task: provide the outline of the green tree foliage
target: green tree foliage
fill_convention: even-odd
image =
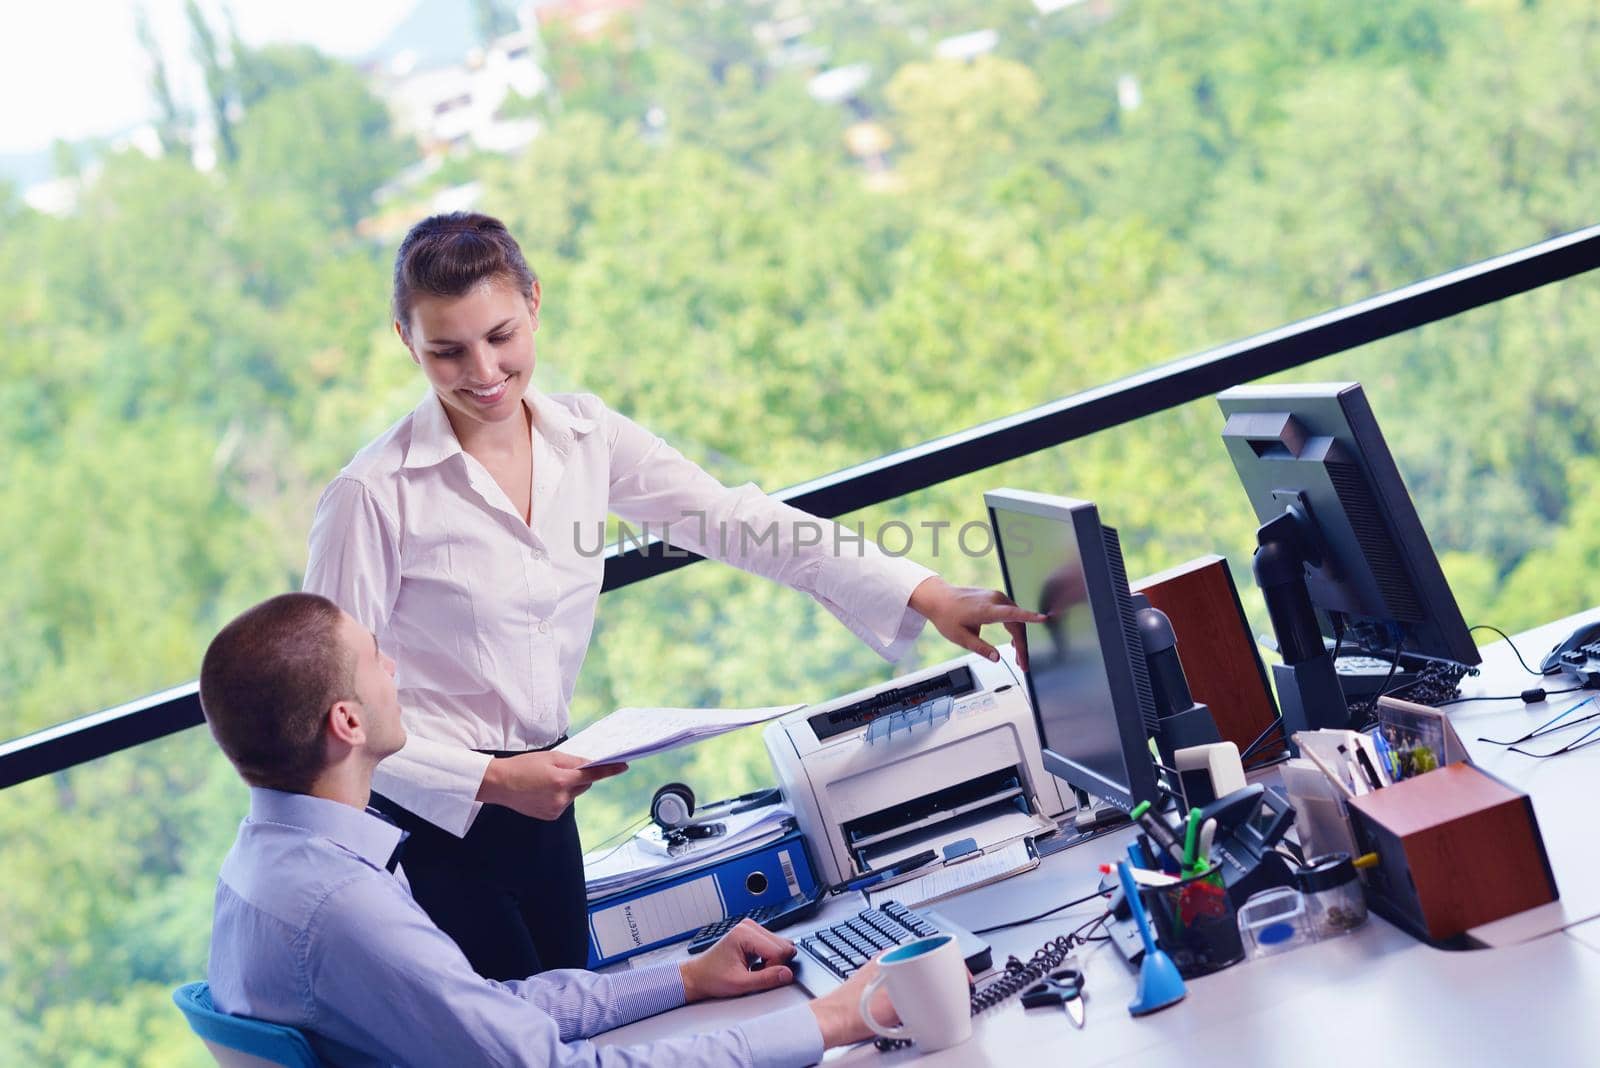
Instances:
[[[235,95],[232,87],[228,60],[222,41],[196,0],[185,0],[185,14],[192,38],[193,56],[202,71],[208,107],[223,159],[229,162],[236,160],[238,152],[233,133]]]
[[[149,21],[148,11],[142,4],[135,8],[135,28],[137,37],[150,65],[150,90],[157,109],[156,127],[163,152],[169,155],[183,153],[187,148],[187,124],[172,89],[167,63],[159,48]]]
[[[239,105],[247,112],[263,99],[280,90],[290,89],[325,75],[347,70],[345,66],[310,46],[293,44],[270,44],[257,48],[249,48],[235,38],[232,48],[234,60],[232,74]],[[365,94],[357,90],[354,94],[359,97]]]
[[[390,119],[382,103],[369,92],[359,72],[341,65],[266,96],[246,114],[237,131],[238,166],[243,182],[254,195],[269,201],[287,197],[309,202],[325,225],[350,228],[370,209],[372,192],[412,158],[408,148],[390,134]]]
[[[1578,0],[1222,0],[1212,5],[1100,0],[1042,16],[1028,0],[809,4],[798,42],[831,66],[865,62],[871,78],[849,103],[824,106],[806,93],[813,68],[769,60],[773,36],[749,6],[646,3],[593,38],[550,28],[546,130],[524,156],[452,160],[520,237],[545,286],[539,386],[595,391],[728,480],[779,488],[1594,221],[1600,15]],[[167,159],[122,154],[86,169],[77,212],[48,219],[0,188],[0,561],[0,736],[8,737],[192,678],[203,645],[220,622],[264,595],[298,585],[315,495],[355,450],[412,406],[423,385],[387,327],[387,241],[373,242],[372,192],[411,160],[360,72],[303,47],[247,48],[190,6],[199,60],[224,151],[217,170],[198,174],[182,157],[174,110],[160,103]],[[212,884],[246,794],[202,730],[1,792],[0,1061],[48,1064],[202,1064],[166,993],[204,971]],[[1333,358],[1288,377],[1363,380],[1469,620],[1517,628],[1600,601],[1600,516],[1595,503],[1600,417],[1586,400],[1600,296],[1583,277]],[[1245,578],[1254,522],[1219,443],[1216,405],[1206,400],[846,517],[920,559],[961,583],[999,583],[980,530],[982,489],[1008,484],[1092,498],[1119,528],[1135,575],[1222,550]],[[698,566],[607,595],[574,703],[577,725],[623,704],[756,704],[830,697],[894,672],[801,596],[717,567]],[[579,817],[591,844],[629,826],[659,783],[681,778],[712,798],[768,781],[759,731],[650,759],[583,798]],[[939,40],[989,27],[999,46],[972,61],[935,58]],[[885,149],[858,161],[845,138],[867,132]],[[952,655],[936,636],[923,636],[918,663]]]

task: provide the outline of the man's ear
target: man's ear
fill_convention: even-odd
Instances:
[[[327,729],[330,738],[348,746],[357,746],[365,743],[365,713],[359,702],[352,700],[340,700],[331,705],[327,715]]]

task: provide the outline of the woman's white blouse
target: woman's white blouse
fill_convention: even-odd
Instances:
[[[489,759],[475,749],[519,751],[547,746],[568,730],[568,708],[591,635],[604,570],[603,529],[609,512],[682,548],[730,563],[809,594],[887,660],[901,657],[925,621],[907,605],[912,590],[935,572],[904,558],[890,557],[841,528],[773,500],[752,484],[727,488],[663,441],[589,394],[543,395],[530,392],[524,400],[532,412],[532,526],[524,522],[488,471],[461,448],[439,400],[431,391],[415,409],[357,455],[320,497],[309,540],[305,590],[327,596],[376,634],[383,650],[394,659],[409,742],[377,768],[374,787],[409,810],[458,835],[465,834],[480,807],[475,798]]]

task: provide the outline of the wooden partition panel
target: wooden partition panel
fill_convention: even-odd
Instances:
[[[1132,590],[1147,595],[1152,605],[1167,615],[1176,634],[1178,654],[1195,701],[1208,705],[1223,739],[1236,743],[1242,752],[1277,719],[1277,708],[1226,559],[1214,553],[1131,583]],[[1275,754],[1282,746],[1266,746],[1264,751]]]

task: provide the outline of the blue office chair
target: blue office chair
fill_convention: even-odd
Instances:
[[[209,985],[202,981],[187,984],[174,991],[172,999],[185,1016],[191,1028],[201,1039],[222,1068],[267,1068],[272,1065],[287,1068],[320,1068],[321,1063],[303,1033],[291,1027],[219,1012],[213,1005]]]

